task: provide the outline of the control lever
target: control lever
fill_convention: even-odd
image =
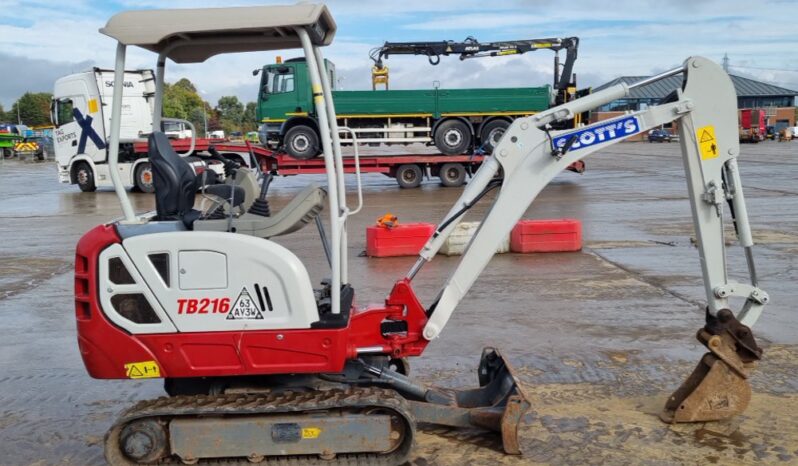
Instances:
[[[267,192],[274,175],[270,173],[263,174],[260,193],[258,197],[254,201],[249,210],[248,213],[265,217],[270,217],[270,207],[267,198]]]
[[[210,145],[208,149],[209,154],[211,159],[219,161],[223,164],[225,175],[227,177],[231,176],[234,170],[240,168],[240,164],[232,160],[226,158],[220,154],[214,145]]]

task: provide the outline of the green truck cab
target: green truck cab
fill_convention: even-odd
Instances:
[[[326,69],[333,87],[332,93],[339,124],[353,129],[359,141],[375,145],[423,143],[434,146],[442,153],[448,155],[466,154],[478,149],[490,153],[514,118],[533,114],[549,108],[555,98],[551,86],[516,88],[452,89],[340,91],[335,89],[336,79],[334,63],[325,60]],[[310,81],[304,59],[294,59],[262,67],[260,91],[258,98],[257,117],[261,124],[261,140],[268,145],[281,148],[292,157],[303,160],[315,157],[321,152],[320,138],[312,98]],[[351,135],[341,133],[342,143],[352,143]]]

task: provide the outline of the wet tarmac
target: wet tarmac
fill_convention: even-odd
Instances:
[[[504,456],[496,436],[481,432],[423,428],[411,463],[417,465],[562,464],[798,464],[798,322],[793,297],[798,295],[798,142],[743,145],[740,163],[755,240],[760,286],[771,294],[771,303],[753,330],[766,355],[751,379],[755,394],[748,411],[731,422],[667,426],[656,416],[670,392],[686,377],[704,351],[693,336],[703,322],[703,292],[678,144],[625,143],[589,158],[586,174],[561,173],[527,212],[526,218],[579,218],[584,224],[585,249],[577,253],[496,256],[453,316],[441,337],[430,345],[424,356],[413,361],[413,373],[423,380],[461,388],[476,384],[475,368],[483,346],[498,346],[517,368],[533,402],[534,420],[523,433],[524,458]],[[81,193],[75,186],[59,185],[54,164],[7,161],[0,164],[0,375],[0,465],[103,465],[102,436],[118,412],[137,400],[162,395],[160,381],[98,381],[86,376],[76,345],[71,272],[75,243],[87,229],[120,215],[114,192]],[[378,175],[365,175],[365,208],[351,220],[349,250],[351,279],[360,304],[382,301],[394,281],[408,270],[414,258],[368,259],[359,255],[365,248],[365,227],[389,210],[403,222],[438,222],[461,191],[428,182],[416,190],[399,190],[394,180]],[[308,263],[315,283],[324,277],[325,263],[315,229],[308,228],[278,240]],[[458,257],[438,257],[413,280],[422,301],[429,304]],[[273,209],[279,208],[309,181],[324,182],[322,177],[279,178],[270,189]],[[746,279],[742,249],[730,244],[727,257],[734,278]],[[136,211],[153,209],[152,195],[131,194]],[[489,203],[482,202],[466,219],[477,220]]]

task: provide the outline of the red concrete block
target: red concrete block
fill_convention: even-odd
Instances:
[[[402,223],[391,229],[375,226],[367,227],[366,235],[367,243],[366,252],[369,257],[413,256],[418,254],[423,246],[435,230],[435,225],[427,223]]]
[[[519,253],[542,252],[560,252],[579,251],[582,247],[582,228],[580,220],[570,219],[556,219],[552,220],[522,220],[518,222],[511,232],[510,245],[510,251]]]

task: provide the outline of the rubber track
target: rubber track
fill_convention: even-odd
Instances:
[[[405,437],[401,445],[395,450],[386,454],[364,453],[339,454],[332,460],[321,460],[318,455],[268,457],[259,463],[253,463],[245,458],[213,459],[199,460],[199,465],[239,465],[298,466],[322,464],[326,466],[395,466],[405,462],[413,444],[415,429],[415,421],[410,414],[406,400],[393,390],[372,387],[366,388],[351,387],[344,390],[243,394],[234,394],[164,397],[140,402],[123,412],[117,421],[105,436],[105,456],[109,464],[129,466],[141,464],[132,462],[121,453],[118,437],[123,427],[131,421],[154,417],[164,419],[210,415],[248,415],[292,413],[300,413],[324,410],[378,408],[390,410],[403,418],[406,424]],[[179,458],[172,457],[159,461],[157,465],[183,464]]]

